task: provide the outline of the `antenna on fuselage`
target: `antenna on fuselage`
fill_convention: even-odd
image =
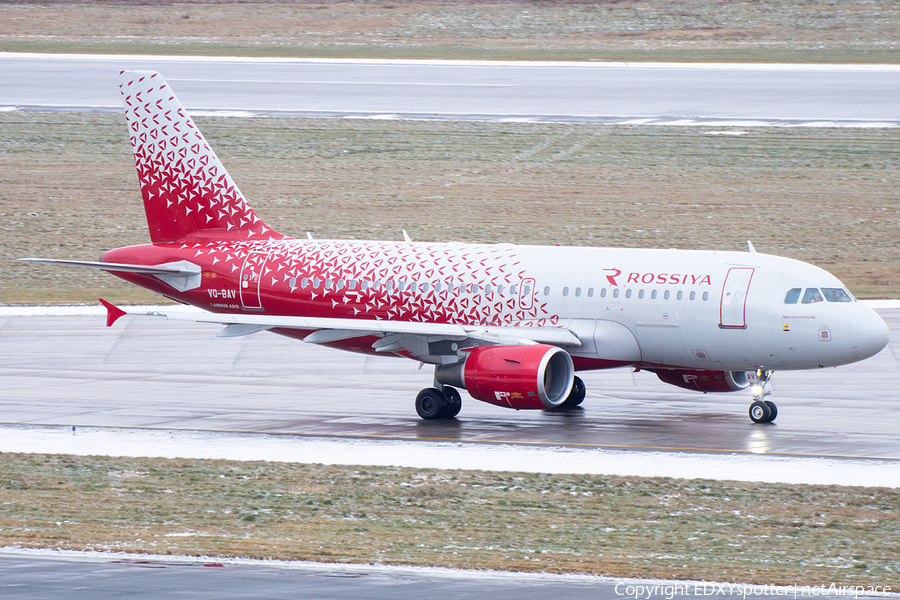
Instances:
[[[312,233],[310,232],[306,232],[306,235],[308,240],[312,240],[314,239]]]
[[[412,241],[410,237],[405,230],[401,230],[403,235],[404,241],[408,243],[411,243]]]
[[[751,253],[756,253],[756,251],[751,241],[749,240],[747,241],[748,247],[748,251]]]

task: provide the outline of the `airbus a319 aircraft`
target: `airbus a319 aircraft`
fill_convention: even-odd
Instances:
[[[551,409],[580,405],[586,389],[576,371],[625,367],[651,371],[668,384],[701,392],[751,391],[750,418],[759,424],[774,421],[778,409],[768,397],[767,383],[774,370],[809,369],[847,364],[875,355],[888,343],[888,327],[876,313],[854,299],[839,280],[820,268],[795,260],[754,252],[734,252],[433,243],[376,241],[292,239],[273,230],[256,215],[161,75],[154,72],[122,71],[120,86],[152,243],[106,251],[97,262],[44,259],[27,260],[101,269],[176,301],[205,309],[203,316],[165,315],[174,318],[221,324],[220,338],[266,331],[343,350],[403,357],[434,366],[434,385],[419,392],[414,406],[422,419],[453,418],[461,411],[461,388],[477,400],[512,409]],[[102,299],[108,310],[107,325],[126,313]]]

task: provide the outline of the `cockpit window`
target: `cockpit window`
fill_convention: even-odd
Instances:
[[[785,304],[796,304],[800,298],[801,288],[794,288],[789,290],[786,295],[784,301]]]
[[[852,300],[848,292],[841,288],[822,288],[822,292],[825,298],[829,302],[851,302]]]
[[[802,300],[802,304],[807,304],[819,302],[823,301],[822,296],[817,288],[807,288],[805,292]]]

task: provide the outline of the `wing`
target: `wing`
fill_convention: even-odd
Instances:
[[[371,345],[375,352],[385,353],[405,351],[423,362],[434,364],[445,364],[458,362],[467,348],[488,345],[525,345],[542,343],[558,346],[576,347],[581,345],[579,338],[569,329],[551,326],[490,326],[379,320],[233,314],[163,312],[129,313],[161,317],[173,320],[220,324],[226,327],[218,333],[218,337],[235,337],[273,329],[311,331],[302,340],[307,343],[326,343],[355,338],[373,336],[379,338]],[[108,310],[118,309],[107,302],[101,300]]]

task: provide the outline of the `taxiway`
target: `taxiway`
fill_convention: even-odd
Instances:
[[[285,115],[390,118],[518,120],[687,125],[900,127],[896,98],[900,96],[900,67],[893,65],[772,65],[613,63],[536,63],[522,62],[215,58],[203,57],[161,57],[0,53],[0,107],[34,110],[122,111],[116,73],[122,69],[158,70],[177,91],[182,102],[195,116],[205,111],[235,115]]]
[[[431,370],[409,360],[348,354],[263,333],[234,339],[216,339],[217,326],[168,321],[158,317],[126,317],[107,330],[101,317],[0,317],[0,413],[5,424],[17,424],[169,429],[369,438],[384,440],[437,440],[636,450],[671,450],[900,460],[900,413],[896,389],[900,389],[900,309],[883,309],[879,312],[891,327],[891,341],[886,349],[867,361],[832,369],[775,373],[773,396],[781,413],[773,425],[752,424],[747,415],[749,393],[699,394],[664,385],[652,374],[624,369],[582,373],[590,393],[582,408],[565,412],[507,410],[473,400],[464,394],[463,410],[457,420],[421,421],[412,405],[417,391],[431,384]]]

